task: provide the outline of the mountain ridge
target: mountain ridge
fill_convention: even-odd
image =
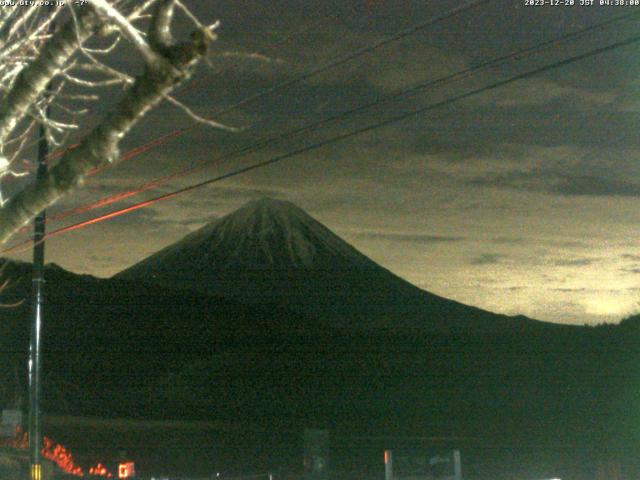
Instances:
[[[420,289],[374,262],[291,202],[264,198],[247,203],[237,210],[208,224],[112,277],[116,279],[182,286],[210,294],[230,297],[246,303],[272,302],[286,304],[288,308],[328,319],[350,327],[425,328],[440,331],[468,329],[481,331],[516,327],[525,329],[534,326],[556,327],[558,325],[527,318],[521,315],[512,317],[493,313],[457,302]]]

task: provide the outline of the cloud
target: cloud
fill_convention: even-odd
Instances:
[[[500,244],[519,244],[524,243],[525,239],[521,237],[515,237],[501,236],[492,239],[493,243]]]
[[[573,177],[565,176],[557,179],[557,183],[553,186],[551,191],[564,195],[591,196],[630,196],[635,197],[640,196],[640,185],[635,183],[617,179],[610,179],[599,177],[591,176]]]
[[[467,185],[480,186],[486,186],[519,190],[544,192],[568,196],[605,196],[636,197],[640,196],[640,185],[626,180],[606,178],[586,175],[574,176],[549,172],[512,172],[503,174],[489,174],[477,177],[467,181]]]
[[[204,219],[200,217],[196,218],[173,219],[171,218],[157,218],[153,220],[154,228],[159,229],[165,227],[171,227],[183,229],[187,231],[200,227],[204,223],[209,223],[221,218],[217,215],[211,215]]]
[[[564,249],[572,249],[576,248],[581,249],[588,247],[588,243],[580,240],[570,240],[553,238],[551,239],[544,239],[536,240],[536,243],[542,244],[550,246],[557,247]]]
[[[401,89],[446,77],[457,72],[464,70],[468,67],[465,59],[459,55],[427,45],[419,38],[410,42],[405,41],[394,49],[389,55],[380,55],[372,56],[367,69],[365,78],[368,83],[385,91],[396,92]]]
[[[499,89],[473,98],[467,103],[479,105],[489,105],[500,108],[512,108],[526,106],[542,106],[555,104],[559,102],[570,101],[573,105],[590,106],[600,106],[612,104],[617,96],[612,92],[599,92],[573,86],[563,85],[555,81],[543,78],[527,78],[507,85]]]
[[[359,232],[355,235],[360,239],[385,240],[391,241],[427,244],[453,242],[458,242],[466,239],[463,237],[409,233],[388,232]]]
[[[507,258],[503,255],[492,253],[484,253],[472,259],[470,263],[473,265],[481,266],[484,265],[489,265],[501,263],[504,258]]]
[[[456,156],[455,151],[432,154],[414,155],[413,168],[416,175],[418,167],[427,167],[441,175],[448,175],[451,181],[456,181],[469,186],[489,187],[530,192],[539,192],[571,197],[597,196],[640,197],[640,183],[632,180],[639,177],[640,169],[634,161],[640,151],[634,147],[612,147],[586,148],[574,145],[544,146],[506,143],[493,146],[493,153],[481,146],[476,155]],[[407,172],[411,172],[411,163],[407,162],[403,169]]]
[[[283,199],[287,197],[286,193],[279,189],[247,185],[236,184],[238,185],[214,185],[208,188],[203,198],[186,199],[182,201],[183,206],[188,206],[190,201],[199,203],[203,201],[209,202],[222,200],[227,203],[247,202],[265,197],[269,197],[279,199]]]
[[[557,260],[553,261],[553,265],[558,266],[586,266],[591,265],[597,261],[597,259],[589,258],[578,258],[576,259],[569,259]]]

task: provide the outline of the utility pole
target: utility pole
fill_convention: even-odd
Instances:
[[[46,214],[46,210],[42,210],[34,220],[32,283],[31,323],[29,357],[28,364],[29,398],[28,432],[29,450],[29,480],[42,480],[42,468],[41,451],[43,444],[41,426],[41,347],[45,276],[44,271]],[[50,107],[48,102],[52,89],[52,85],[50,81],[42,95],[45,101],[44,117],[40,123],[38,131],[37,168],[36,181],[42,181],[48,174],[47,158],[49,151],[49,146],[46,133],[46,123],[50,115]],[[55,31],[56,23],[53,19],[49,24],[47,30],[50,35]],[[52,15],[57,7],[52,4],[48,10]]]
[[[40,398],[41,394],[41,344],[45,278],[44,273],[44,263],[45,247],[44,243],[46,216],[46,211],[42,210],[36,217],[34,222],[32,288],[31,325],[28,368],[29,390],[29,410],[28,429],[30,472],[30,480],[42,480],[41,448],[42,444]],[[37,180],[43,179],[47,173],[47,157],[49,148],[46,136],[46,127],[43,122],[39,127]],[[50,108],[46,107],[44,119],[48,118]]]

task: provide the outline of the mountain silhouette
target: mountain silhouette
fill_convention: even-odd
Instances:
[[[495,314],[450,300],[420,289],[400,278],[365,256],[298,207],[287,201],[265,198],[250,202],[234,212],[207,225],[116,275],[115,279],[186,288],[251,304],[271,303],[330,321],[334,327],[362,328],[415,329],[434,331],[472,331],[487,332],[517,328],[526,329],[553,325],[521,317],[511,317]]]

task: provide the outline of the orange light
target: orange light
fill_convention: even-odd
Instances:
[[[58,467],[66,473],[76,476],[84,476],[82,468],[75,464],[71,452],[67,450],[64,446],[55,442],[47,437],[43,437],[43,446],[42,453],[43,457],[57,464]]]
[[[386,449],[384,452],[384,463],[387,464],[388,464],[389,460],[389,453]]]
[[[45,436],[43,439],[43,447],[41,451],[43,457],[53,462],[64,472],[68,474],[80,477],[85,476],[81,467],[75,464],[70,451],[60,444]],[[17,427],[15,438],[0,439],[0,446],[19,449],[28,449],[28,433]]]
[[[90,468],[89,470],[89,474],[95,476],[101,476],[109,478],[111,478],[111,473],[107,470],[105,466],[100,463],[99,463],[95,466]]]
[[[72,475],[78,477],[85,477],[85,472],[82,468],[76,464],[70,451],[64,446],[45,436],[43,438],[43,447],[41,451],[42,456],[48,460],[56,464],[58,468],[68,475]],[[5,447],[24,450],[28,448],[28,433],[24,431],[21,427],[17,427],[15,437],[0,438],[0,447]],[[113,476],[104,465],[98,462],[95,466],[88,469],[87,474],[94,476],[100,476],[108,478],[113,478]],[[130,465],[128,471],[128,476],[119,478],[129,478],[134,476],[134,465],[132,461],[124,465]]]
[[[123,463],[118,464],[118,478],[123,479],[133,477],[135,473],[134,462],[127,462]]]

